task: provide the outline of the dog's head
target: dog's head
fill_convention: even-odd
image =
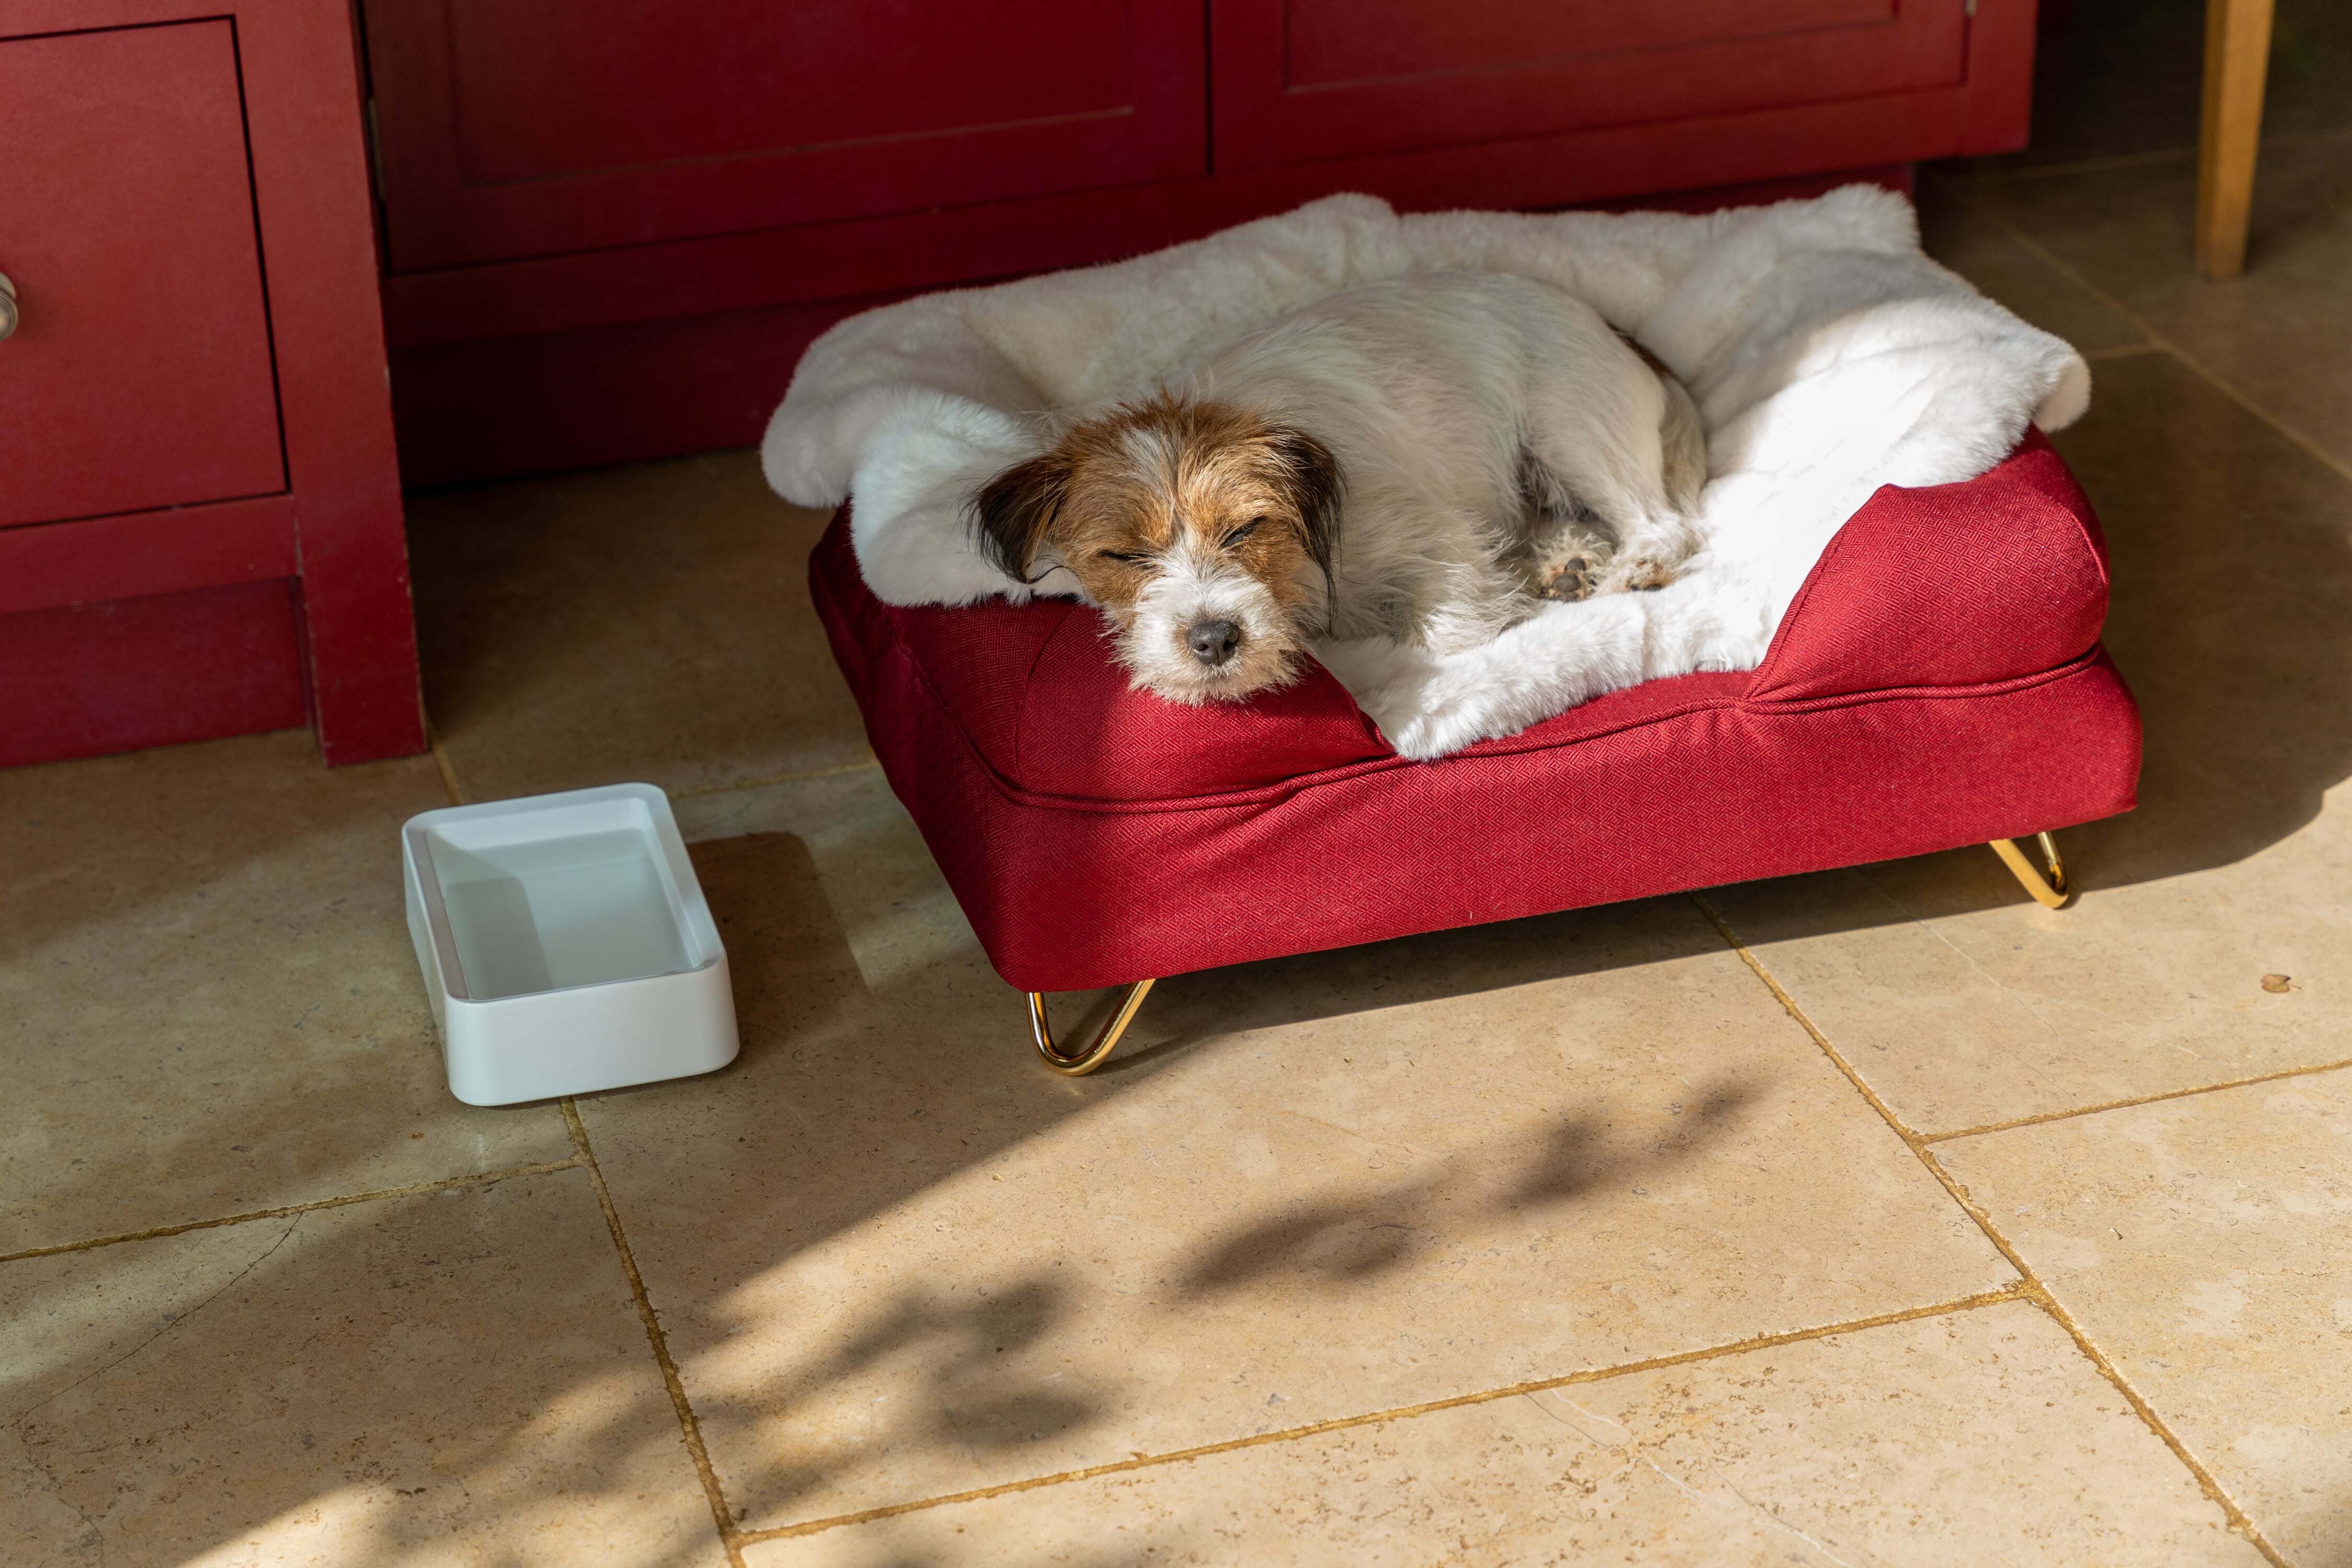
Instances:
[[[1009,574],[1028,583],[1065,568],[1113,624],[1118,657],[1143,687],[1188,704],[1243,696],[1291,679],[1303,643],[1327,622],[1342,479],[1330,452],[1312,437],[1231,405],[1162,395],[1071,427],[1054,448],[1000,475],[981,490],[971,507],[975,535],[983,552]]]

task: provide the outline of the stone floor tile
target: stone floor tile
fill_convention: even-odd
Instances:
[[[988,968],[971,929],[935,865],[913,821],[898,805],[878,766],[772,787],[720,792],[678,799],[674,805],[682,833],[690,844],[741,838],[758,841],[727,849],[714,844],[706,855],[725,860],[719,872],[764,853],[789,856],[795,879],[814,877],[848,951],[830,945],[816,962],[849,963],[868,989],[887,993],[910,986],[962,986],[991,1013],[1011,994]]]
[[[1937,1156],[1988,1211],[2067,1311],[2288,1560],[2307,1568],[2352,1564],[2352,1070],[2319,1074],[2115,1110],[1937,1145]]]
[[[835,669],[806,590],[806,559],[828,518],[787,505],[765,487],[753,452],[733,452],[413,495],[408,508],[427,705],[468,796],[480,800],[642,779],[677,793],[855,763],[868,757],[856,706]]]
[[[452,1099],[404,918],[398,829],[409,815],[448,804],[432,762],[419,759],[327,770],[306,734],[292,731],[0,773],[0,1053],[7,1059],[7,1114],[0,1117],[0,1254],[571,1156],[570,1139],[552,1107],[478,1110]]]
[[[1931,177],[1922,179],[1916,196],[1923,247],[1932,258],[1960,274],[1981,291],[2032,323],[2062,337],[2084,353],[2091,353],[2144,343],[2147,334],[2094,293],[2032,252],[2003,222],[1950,185]]]
[[[736,974],[744,1055],[718,1076],[583,1101],[583,1112],[730,1499],[752,1526],[770,1526],[1978,1293],[2012,1278],[1997,1253],[1684,899],[1670,899],[1174,978],[1160,985],[1122,1056],[1089,1079],[1058,1079],[1030,1060],[1020,996],[990,973],[909,823],[873,773],[702,803],[694,854]]]
[[[578,1169],[0,1264],[0,1562],[68,1568],[248,1568],[293,1563],[356,1568],[714,1568],[724,1560],[706,1501],[586,1173]]]
[[[1999,184],[1969,190],[1969,200],[2013,225],[2091,284],[2116,299],[2279,423],[2328,453],[2341,468],[2352,466],[2352,129],[2330,135],[2273,143],[2263,152],[2250,233],[2248,270],[2242,278],[2214,284],[2200,278],[2190,260],[2196,174],[2192,161]]]
[[[2263,1560],[2054,1323],[2032,1306],[2015,1302],[1677,1365],[913,1512],[750,1546],[750,1568],[838,1568],[983,1563],[1346,1565],[1661,1563],[1982,1568],[2075,1565],[2255,1568]]]
[[[1720,889],[1706,895],[1897,1115],[1920,1131],[1958,1130],[2352,1057],[2352,817],[2346,814],[2352,752],[2352,487],[2166,354],[2102,363],[2093,412],[2058,439],[2106,523],[2115,589],[2106,642],[2140,700],[2147,739],[2138,811],[2059,835],[2082,896],[2055,913],[2030,902],[1990,851],[1975,847],[1879,867]]]

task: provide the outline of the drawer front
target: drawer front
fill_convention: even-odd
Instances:
[[[287,488],[233,30],[226,19],[0,40],[0,268],[17,286],[22,322],[0,346],[0,527],[277,492]]]
[[[1199,0],[994,0],[983,5],[909,0],[779,4],[765,0],[369,0],[364,8],[392,266],[399,270],[598,248],[1196,174],[1205,167],[1205,38]]]
[[[1595,0],[1213,0],[1215,165],[1221,172],[1671,120],[1683,120],[1958,84],[1964,78],[1966,0],[1681,0],[1654,6]]]

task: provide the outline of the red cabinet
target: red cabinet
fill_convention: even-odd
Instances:
[[[1116,258],[1346,189],[1378,195],[1406,209],[1559,206],[1718,187],[1821,188],[1841,170],[1900,179],[1912,161],[2021,146],[2026,132],[2035,0],[1003,0],[776,5],[766,0],[361,0],[371,48],[389,256],[385,297],[404,463],[413,482],[604,461],[755,440],[807,341],[842,315],[904,293]]]
[[[1964,77],[1966,21],[1961,5],[1933,0],[1684,0],[1647,5],[1621,0],[1487,0],[1475,4],[1433,4],[1431,0],[1213,0],[1216,155],[1220,168],[1234,169],[1762,110],[1959,84]]]
[[[0,766],[313,722],[331,762],[420,751],[423,742],[352,36],[340,0],[15,0],[0,16],[0,266],[18,292],[18,328],[0,344]]]
[[[857,5],[775,5],[772,0],[406,0],[366,8],[394,267],[422,268],[658,241],[1202,174],[1204,37],[1197,0],[993,0],[988,5],[945,5],[937,0],[863,0]]]

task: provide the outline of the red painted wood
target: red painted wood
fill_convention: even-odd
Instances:
[[[1568,46],[1643,43],[1656,47],[1604,57],[1602,77],[1671,64],[1693,28],[1835,28],[1861,15],[1894,15],[1878,31],[1961,43],[1940,86],[1328,159],[786,226],[450,268],[394,269],[384,283],[405,469],[416,483],[738,444],[757,436],[752,408],[779,397],[806,337],[869,299],[1119,258],[1346,189],[1379,195],[1406,210],[1683,202],[1657,195],[1811,180],[1828,171],[1894,164],[2022,144],[2032,60],[2033,0],[1984,0],[1954,34],[1958,0],[1694,0],[1690,6],[1579,5],[1550,23]],[[1435,7],[1416,0],[1378,0],[1433,27],[1457,74],[1478,75],[1511,41],[1477,6]],[[1325,58],[1325,71],[1384,67],[1377,37]],[[403,211],[394,208],[394,256],[401,259]],[[744,334],[732,360],[723,347],[730,327]]]
[[[1410,211],[1466,206],[1551,207],[1784,179],[2022,145],[2032,58],[2032,0],[1980,0],[1966,81],[1932,90],[1427,150],[889,216],[804,229],[775,228],[681,242],[390,276],[383,282],[387,325],[395,347],[405,348],[950,285],[1118,258],[1347,189],[1378,195]],[[2005,40],[1996,58],[1979,63],[1984,38]]]
[[[297,526],[292,499],[278,496],[131,513],[110,518],[0,530],[0,614],[154,595],[180,589],[292,577],[298,569]]]
[[[140,36],[97,27],[180,33],[192,16],[234,33],[240,94],[226,106],[235,131],[240,101],[249,186],[245,222],[257,227],[278,386],[293,535],[290,580],[204,591],[299,606],[299,637],[265,639],[272,653],[299,648],[321,750],[331,763],[422,752],[425,742],[387,385],[356,52],[347,0],[12,0],[0,23],[19,37],[0,40],[0,57],[34,34],[77,32],[97,39]],[[154,690],[169,692],[179,727],[166,740],[281,725],[285,682],[230,680],[226,663],[184,656],[183,628],[124,641],[90,663],[120,679],[71,684],[87,712],[44,703],[12,713],[12,758],[84,753],[95,734],[118,737],[111,745],[162,743],[143,720]],[[66,591],[75,572],[92,584],[107,581],[106,544],[123,528],[142,529],[161,555],[140,568],[140,584],[212,582],[224,568],[217,540],[177,544],[155,527],[112,519],[89,527],[88,559],[52,568]],[[11,618],[11,656],[35,662],[39,637],[87,650],[95,627],[150,625],[136,612],[93,605]],[[61,143],[46,153],[95,184],[113,168]],[[139,251],[140,265],[163,272],[173,258],[150,243]],[[257,646],[250,631],[231,637],[213,614],[224,647]],[[25,548],[73,555],[64,537]],[[39,123],[23,132],[38,144]]]
[[[321,751],[330,764],[421,752],[425,738],[382,320],[355,37],[346,0],[237,0],[254,174],[264,250],[271,272],[274,326],[290,471],[296,500],[311,700]]]
[[[1491,0],[1480,5],[1438,5],[1423,0],[1271,0],[1285,38],[1285,90],[1300,91],[1518,67],[1635,50],[1770,37],[1831,28],[1881,26],[1895,19],[1895,0],[1679,0],[1674,5],[1633,5],[1577,0]]]
[[[500,338],[394,353],[395,402],[404,481],[414,487],[656,458],[756,442],[793,363],[814,338],[843,316],[901,296],[870,296],[549,334]]]
[[[2036,0],[1979,0],[1969,24],[1967,91],[1956,152],[1966,156],[2014,151],[2026,145],[2030,130],[2037,14]]]
[[[1624,5],[1622,0],[1495,0],[1471,6],[1451,0],[1213,0],[1215,166],[1223,172],[1391,151],[1789,106],[1957,85],[1964,77],[1964,17],[1959,0],[1686,0],[1669,6]]]
[[[285,485],[265,306],[249,194],[234,37],[228,22],[213,22],[0,41],[0,266],[19,290],[21,324],[0,354],[0,526],[282,490]]]
[[[629,244],[1182,176],[1204,168],[1204,31],[1198,0],[998,0],[987,5],[940,5],[938,0],[862,0],[862,4],[779,5],[769,0],[467,0],[373,5],[365,8],[393,263],[404,269]]]
[[[896,294],[822,300],[554,333],[517,336],[394,351],[394,388],[404,476],[410,485],[428,485],[662,457],[756,443],[798,356],[816,335],[845,316],[904,296]],[[1625,205],[1694,210],[1809,195],[1858,179],[1909,191],[1908,164],[1627,200]]]
[[[298,726],[305,721],[303,676],[290,584],[274,580],[0,616],[0,768]]]

